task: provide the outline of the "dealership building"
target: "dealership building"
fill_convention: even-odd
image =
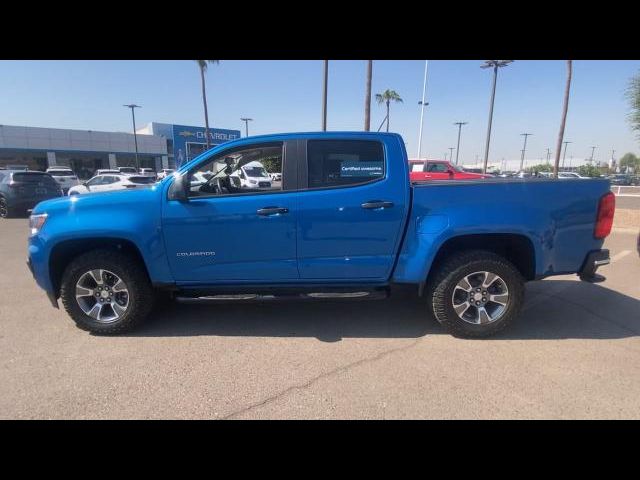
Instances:
[[[44,170],[49,167],[64,166],[72,168],[81,179],[90,178],[99,168],[115,168],[121,166],[135,166],[137,136],[138,161],[141,168],[151,168],[157,171],[163,168],[175,168],[176,164],[181,165],[206,149],[205,128],[201,127],[158,123],[152,122],[142,129],[138,129],[136,137],[132,133],[46,128],[20,126],[0,125],[0,168],[5,168],[9,165],[25,165],[31,170]],[[209,133],[211,146],[241,137],[240,131],[210,128]]]

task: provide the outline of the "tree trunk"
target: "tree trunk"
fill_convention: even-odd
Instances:
[[[372,73],[372,60],[368,60],[367,63],[366,89],[365,98],[365,113],[364,130],[369,132],[370,128],[370,117],[371,95]]]
[[[205,122],[205,131],[206,149],[208,150],[210,147],[209,128],[208,113],[206,96],[205,81],[205,73],[204,68],[201,67],[201,76],[202,94],[204,110]]]
[[[564,135],[569,98],[570,92],[570,88],[572,76],[572,60],[567,60],[567,78],[565,90],[563,110],[559,134],[556,147],[554,168],[553,175],[556,179],[558,176],[558,170],[560,158],[560,154],[562,146]]]
[[[386,101],[387,117],[387,122],[386,131],[389,132],[390,114],[389,116],[390,108],[390,101],[388,100]]]

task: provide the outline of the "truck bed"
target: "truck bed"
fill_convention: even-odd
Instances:
[[[529,239],[535,255],[535,278],[578,271],[585,258],[585,252],[600,249],[604,240],[594,239],[593,232],[599,199],[610,190],[607,180],[601,179],[584,180],[564,179],[497,179],[418,182],[411,183],[412,205],[406,233],[393,278],[397,282],[415,282],[425,278],[435,256],[442,245],[452,237],[470,235],[512,234]]]

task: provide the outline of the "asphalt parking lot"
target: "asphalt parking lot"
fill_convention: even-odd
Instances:
[[[501,335],[488,340],[462,340],[451,337],[426,315],[423,303],[410,291],[399,291],[391,299],[367,302],[295,303],[202,306],[178,304],[158,309],[151,320],[135,333],[117,337],[97,337],[77,329],[63,310],[54,310],[25,267],[27,219],[0,220],[0,419],[176,418],[294,418],[309,419],[358,418],[640,418],[640,259],[636,248],[637,228],[617,229],[606,242],[614,262],[600,270],[608,279],[602,284],[585,284],[572,275],[528,284],[526,306],[517,324]]]

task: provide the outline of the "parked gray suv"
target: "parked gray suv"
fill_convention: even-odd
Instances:
[[[24,214],[38,203],[45,200],[62,196],[63,194],[62,189],[52,176],[44,172],[17,170],[0,170],[0,217],[5,218],[19,214]]]

